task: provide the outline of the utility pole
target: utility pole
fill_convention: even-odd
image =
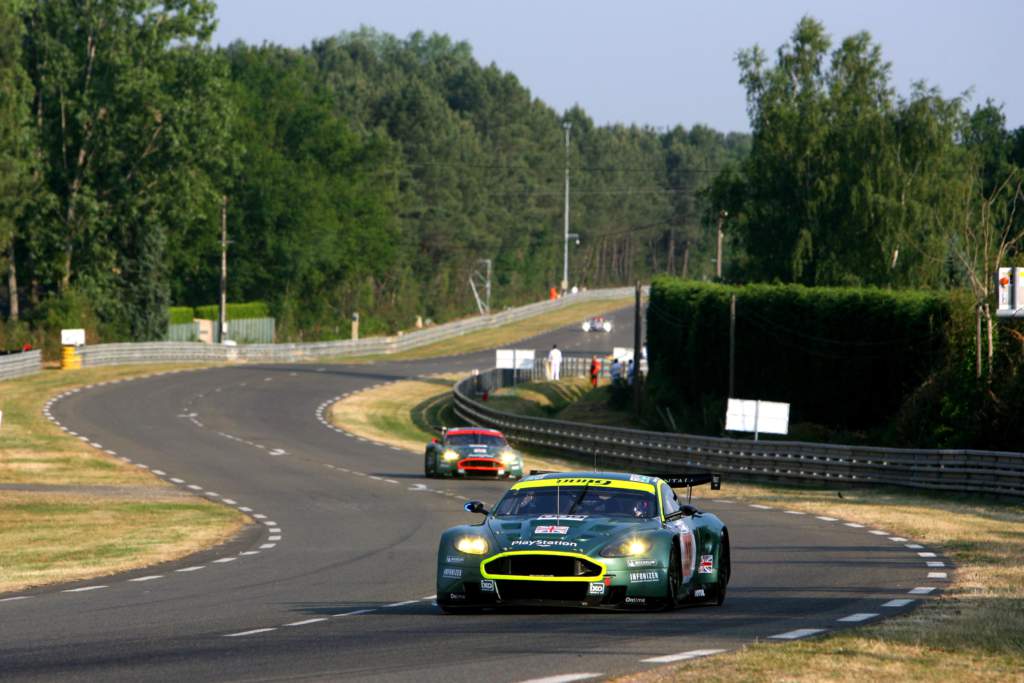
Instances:
[[[729,342],[729,381],[728,398],[735,397],[734,388],[735,341],[736,305],[736,297],[734,293],[730,300],[730,319]]]
[[[716,278],[720,280],[722,278],[723,242],[723,226],[725,218],[728,216],[728,212],[724,210],[720,210],[718,215],[717,226],[717,245],[716,268]]]
[[[633,407],[634,415],[639,417],[640,413],[642,375],[641,370],[642,348],[642,331],[641,306],[642,290],[640,282],[638,280],[635,285],[635,306],[634,329],[634,351],[633,355],[634,369],[633,392]]]
[[[228,199],[227,195],[223,195],[222,200],[221,245],[221,270],[219,300],[218,327],[217,342],[223,342],[227,331],[226,314],[227,259],[227,209]]]
[[[565,132],[565,193],[564,216],[564,245],[563,268],[563,275],[561,283],[561,290],[564,292],[568,290],[569,283],[568,264],[568,253],[570,233],[569,232],[569,208],[570,174],[569,164],[570,156],[570,140],[571,122],[567,121],[563,123],[563,128]]]

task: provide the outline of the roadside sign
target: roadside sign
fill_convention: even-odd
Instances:
[[[759,433],[782,434],[788,434],[788,427],[790,404],[786,403],[728,398],[725,430],[730,431],[753,432],[756,440]]]
[[[80,346],[85,345],[85,329],[61,329],[61,342],[62,346]]]
[[[531,349],[498,349],[496,352],[496,359],[495,368],[501,369],[533,370],[535,357],[535,351]]]

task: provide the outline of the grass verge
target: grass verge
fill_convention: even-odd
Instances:
[[[92,578],[182,557],[227,540],[244,527],[248,519],[239,512],[183,493],[152,475],[109,456],[63,433],[41,414],[47,397],[74,387],[149,374],[167,369],[183,369],[179,365],[108,367],[66,371],[50,370],[28,377],[0,382],[0,410],[4,411],[0,435],[0,488],[0,518],[0,593],[53,583]]]
[[[887,679],[912,681],[955,680],[959,681],[1024,680],[1024,510],[1020,505],[996,500],[890,489],[845,489],[841,500],[835,491],[726,481],[721,492],[699,491],[700,496],[778,506],[783,499],[787,508],[850,520],[915,539],[941,550],[957,564],[952,582],[938,599],[929,600],[911,614],[815,639],[786,644],[754,644],[732,653],[649,670],[621,681],[673,681],[692,678],[713,681],[814,681]],[[350,397],[335,406],[337,416],[348,430],[419,452],[431,434],[420,426],[426,413],[444,417],[449,402],[448,380],[436,382],[399,382],[359,394],[355,404]],[[509,412],[606,424],[628,422],[623,413],[606,409],[607,390],[590,391],[580,379],[557,386],[527,385],[494,394],[491,404]],[[546,468],[571,467],[573,463],[532,460],[529,466]],[[370,414],[363,424],[358,421],[359,414]]]

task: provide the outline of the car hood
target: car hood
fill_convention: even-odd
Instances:
[[[462,457],[482,456],[487,457],[497,457],[507,448],[498,446],[484,445],[461,445],[459,446],[448,446],[444,449],[454,451]]]
[[[659,528],[657,520],[620,517],[582,515],[566,516],[543,515],[532,517],[490,517],[486,523],[501,550],[561,550],[587,553],[596,552],[609,543],[623,536]]]

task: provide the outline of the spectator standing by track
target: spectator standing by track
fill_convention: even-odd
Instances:
[[[622,367],[618,358],[614,358],[610,368],[611,382],[613,386],[617,385],[621,380]]]
[[[562,360],[562,353],[555,344],[549,352],[547,360],[552,381],[560,381],[560,368]]]
[[[590,373],[590,380],[593,388],[597,388],[601,369],[601,364],[596,355],[592,357],[589,371]]]

